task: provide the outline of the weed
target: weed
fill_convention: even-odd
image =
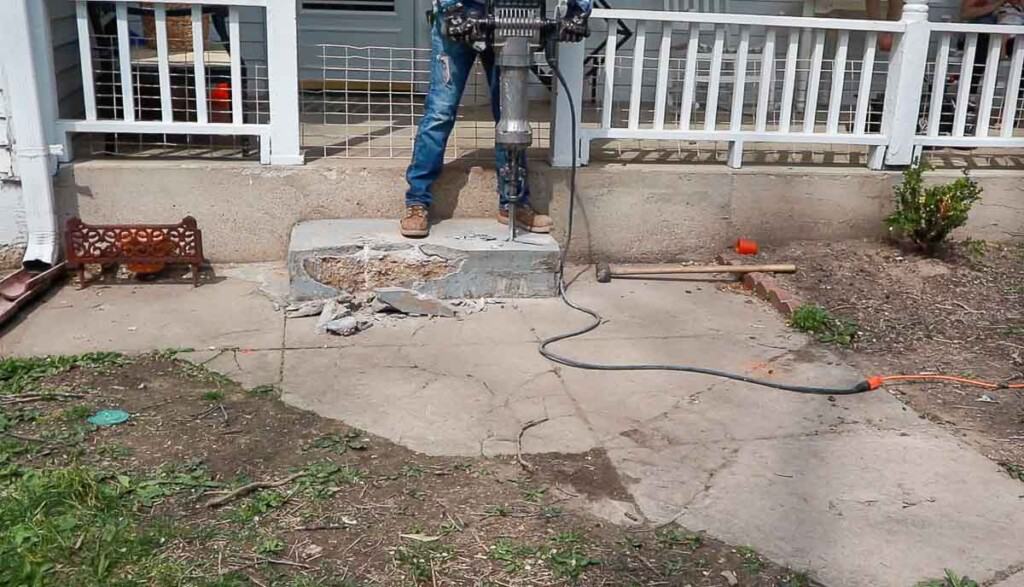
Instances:
[[[968,239],[963,242],[964,249],[970,258],[975,261],[980,261],[988,254],[989,246],[987,242],[983,240],[973,239]]]
[[[530,503],[540,503],[544,497],[548,489],[543,487],[533,488],[528,487],[522,490],[523,498],[526,501]]]
[[[81,405],[76,405],[61,411],[60,416],[64,421],[72,423],[84,420],[92,414],[92,409],[87,406]]]
[[[672,577],[681,574],[686,567],[687,566],[684,560],[680,559],[668,559],[663,564],[663,576],[668,577]]]
[[[692,551],[700,547],[703,543],[702,535],[685,533],[676,528],[665,528],[658,529],[655,533],[656,540],[659,546],[663,548],[672,548],[684,545]]]
[[[764,563],[758,553],[753,548],[746,546],[741,546],[735,550],[742,560],[743,567],[746,572],[751,575],[757,575],[764,568]]]
[[[416,582],[423,582],[433,578],[435,565],[451,559],[454,555],[454,549],[439,542],[425,543],[417,542],[412,544],[400,546],[396,548],[394,556],[396,564],[407,572]]]
[[[779,587],[810,587],[811,583],[807,573],[796,572],[784,578],[782,583],[780,583]]]
[[[923,164],[910,167],[904,173],[904,181],[894,189],[896,209],[885,221],[891,230],[910,239],[928,254],[933,254],[953,230],[965,224],[973,204],[981,198],[982,188],[965,173],[962,177],[948,184],[925,186],[923,179],[924,172],[930,169]]]
[[[537,557],[538,553],[538,548],[527,545],[518,543],[506,538],[501,538],[495,544],[491,546],[488,552],[488,558],[503,563],[504,570],[509,573],[516,573],[521,571],[528,567],[531,560]]]
[[[280,538],[273,536],[265,536],[258,541],[254,547],[254,553],[261,555],[273,555],[282,551],[285,546],[285,542]]]
[[[368,448],[368,438],[365,437],[363,432],[358,430],[352,430],[344,434],[333,433],[320,436],[315,439],[309,446],[304,448],[304,450],[311,450],[315,449],[324,450],[329,450],[341,454],[345,453],[348,449],[357,450],[364,450]]]
[[[979,587],[978,583],[966,576],[961,576],[949,569],[945,569],[945,576],[941,579],[930,579],[918,583],[916,587]]]
[[[276,509],[285,503],[286,497],[282,494],[276,491],[261,491],[240,504],[237,508],[232,511],[229,517],[233,521],[240,523],[246,524],[257,520],[264,515]]]
[[[484,510],[485,514],[489,516],[505,517],[511,514],[511,511],[509,507],[505,505],[493,505],[495,506],[490,506]]]
[[[559,533],[550,539],[551,546],[544,550],[542,558],[556,577],[569,579],[575,581],[591,566],[600,564],[599,560],[590,557],[586,551],[582,534],[574,531]]]
[[[36,390],[42,379],[77,368],[88,368],[99,369],[122,364],[127,360],[122,354],[109,352],[98,352],[72,356],[54,356],[19,358],[15,357],[0,359],[0,395],[16,394]]]
[[[303,471],[304,476],[299,479],[298,484],[307,494],[319,498],[325,498],[334,494],[340,485],[350,485],[360,482],[364,476],[363,472],[353,467],[346,465],[341,465],[328,461],[309,464]]]
[[[112,476],[125,493],[130,493],[139,505],[146,507],[151,507],[169,497],[182,493],[199,494],[207,489],[223,487],[222,483],[212,481],[207,470],[201,462],[194,461],[186,463],[172,463],[163,465],[159,468],[155,477],[139,479],[124,475]]]
[[[424,475],[425,471],[422,467],[414,463],[412,464],[407,464],[402,466],[400,472],[403,477],[410,478],[419,478]]]
[[[1000,462],[999,465],[1008,473],[1011,478],[1024,482],[1024,465],[1007,462]]]
[[[850,345],[857,333],[857,327],[854,323],[835,317],[822,307],[812,304],[803,304],[794,311],[790,321],[791,325],[798,330],[814,334],[820,342],[833,343],[841,345]]]
[[[96,449],[96,454],[103,458],[115,460],[123,459],[129,457],[133,452],[132,448],[117,443],[101,444]]]
[[[169,348],[157,350],[149,353],[149,356],[156,360],[163,361],[170,361],[176,359],[179,354],[194,352],[194,348],[184,348]]]
[[[559,518],[564,515],[564,511],[562,508],[555,506],[542,506],[539,513],[542,518],[546,520],[551,520]]]
[[[203,393],[201,397],[204,401],[213,402],[219,402],[223,400],[225,396],[224,392],[217,390],[211,390]]]
[[[278,388],[273,385],[259,385],[248,390],[248,394],[258,397],[269,397],[278,395]]]

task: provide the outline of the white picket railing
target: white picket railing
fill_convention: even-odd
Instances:
[[[96,37],[90,22],[89,5],[92,0],[75,0],[84,103],[84,119],[60,119],[55,122],[56,133],[133,133],[255,136],[259,138],[261,162],[278,164],[301,164],[297,40],[295,3],[270,0],[203,0],[199,2],[184,0],[115,0],[116,38],[116,74],[120,96],[110,96],[112,107],[102,109],[105,115],[101,117],[97,99],[93,41]],[[265,37],[269,118],[247,117],[243,109],[246,81],[243,77],[241,34],[239,9],[245,7],[261,9],[266,27]],[[129,4],[151,6],[155,27],[155,56],[146,62],[155,61],[158,79],[159,116],[144,116],[138,91],[141,86],[138,61],[133,54],[133,41],[129,26]],[[228,34],[225,48],[230,60],[230,104],[212,117],[207,58],[208,52],[204,7],[227,8]],[[191,6],[191,52],[174,65],[190,67],[193,81],[189,83],[194,111],[185,116],[176,115],[175,101],[182,102],[172,87],[172,54],[168,45],[168,5]]]
[[[925,0],[907,0],[902,20],[894,22],[696,12],[596,9],[593,14],[595,42],[604,41],[597,80],[586,80],[587,58],[583,44],[563,44],[560,65],[577,103],[577,120],[571,121],[566,94],[557,92],[551,146],[553,163],[568,166],[574,149],[585,164],[593,141],[621,139],[728,142],[730,167],[742,166],[744,147],[753,143],[855,145],[869,148],[871,168],[908,165],[922,148],[933,146],[1024,148],[1020,97],[1024,42],[1014,42],[1007,56],[1007,40],[1024,38],[1024,27],[931,23]],[[115,25],[101,53],[111,64],[99,63],[89,8],[100,0],[70,0],[76,8],[84,115],[52,121],[54,137],[69,137],[75,133],[257,136],[263,163],[302,164],[296,7],[291,0],[113,0]],[[261,37],[265,76],[254,79],[247,69],[240,12],[260,11],[258,26],[244,29]],[[168,45],[168,10],[179,12],[182,4],[189,6],[191,41],[187,54],[173,54]],[[139,6],[151,9],[154,50],[144,60],[135,56],[137,22],[131,21]],[[209,10],[227,11],[227,31],[219,34],[224,49],[212,53],[204,20]],[[211,100],[211,77],[230,79],[230,105]],[[584,113],[582,98],[590,83],[599,99],[597,117]],[[691,0],[679,4],[730,7],[726,0]],[[570,122],[580,125],[579,142],[572,146],[567,129]],[[259,85],[255,113],[247,96],[247,85]],[[619,25],[621,20],[635,33],[627,42]],[[97,91],[99,76],[107,81],[108,95]],[[185,88],[174,83],[187,70]],[[882,49],[892,37],[892,51]]]
[[[1003,40],[1024,34],[1024,27],[932,23],[927,20],[927,4],[922,0],[909,0],[900,22],[631,10],[594,10],[595,25],[605,36],[598,87],[600,115],[597,124],[582,123],[578,145],[570,145],[566,135],[566,97],[560,95],[553,158],[556,164],[566,164],[574,147],[583,163],[588,161],[591,141],[621,139],[729,142],[729,166],[741,167],[744,144],[762,142],[870,146],[869,167],[909,164],[923,146],[979,146],[1024,148],[1024,139],[1017,124],[1024,43],[1014,43],[1011,63],[1002,63]],[[951,37],[966,33],[957,97],[952,132],[939,121],[948,101],[943,97],[950,60]],[[561,66],[576,94],[584,93],[584,51],[564,45]],[[991,37],[981,84],[972,75],[975,48],[982,33]],[[988,136],[995,95],[1003,97],[998,136]],[[626,57],[618,37],[620,20],[636,33]],[[882,35],[894,37],[892,52],[881,50]],[[924,82],[929,62],[935,62],[930,90]],[[928,113],[925,91],[931,91],[929,122],[921,123]],[[931,55],[933,35],[938,37],[937,59]],[[980,86],[979,107],[969,99]],[[973,111],[977,112],[975,125],[966,124]]]
[[[933,23],[930,30],[939,37],[934,69],[931,73],[930,97],[927,114],[915,139],[916,145],[943,147],[1021,147],[1023,138],[1015,134],[1020,111],[1020,95],[1022,72],[1024,68],[1024,42],[1008,42],[1017,39],[1024,39],[1024,26],[1003,26],[944,23]]]

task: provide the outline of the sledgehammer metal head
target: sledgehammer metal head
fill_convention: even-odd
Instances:
[[[598,263],[596,267],[596,275],[598,283],[608,283],[611,281],[612,277],[610,265],[607,263]]]

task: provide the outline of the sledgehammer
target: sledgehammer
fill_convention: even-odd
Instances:
[[[702,265],[690,266],[675,264],[615,265],[605,263],[597,263],[597,282],[608,283],[614,278],[665,275],[692,274],[712,274],[716,273],[741,274],[761,272],[768,273],[795,273],[797,269],[796,265],[788,264],[764,265]]]

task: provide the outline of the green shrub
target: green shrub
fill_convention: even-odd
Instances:
[[[950,183],[924,186],[923,173],[931,168],[923,164],[908,168],[904,173],[904,181],[894,189],[896,211],[885,220],[890,230],[912,241],[928,254],[933,254],[953,230],[966,224],[972,205],[981,198],[982,188],[964,172],[964,176]]]

